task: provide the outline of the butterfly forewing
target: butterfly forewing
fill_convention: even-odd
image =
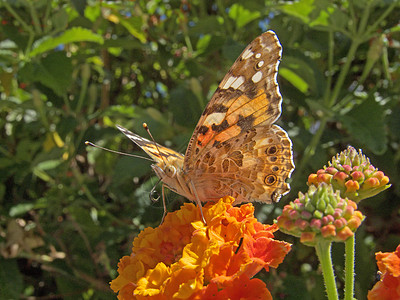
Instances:
[[[116,126],[121,132],[142,149],[153,159],[155,163],[163,162],[168,163],[172,158],[178,160],[182,161],[182,166],[184,157],[182,154],[154,142],[146,139],[138,135],[119,125]]]

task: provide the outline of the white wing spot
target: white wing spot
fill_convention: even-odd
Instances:
[[[204,121],[203,125],[208,126],[210,126],[214,124],[221,124],[224,119],[226,115],[226,113],[210,113],[212,114],[208,115]]]
[[[258,68],[261,68],[263,66],[264,62],[265,61],[259,61],[257,65]]]
[[[255,56],[257,59],[261,57],[261,53],[257,53]]]
[[[254,83],[258,83],[262,78],[262,73],[263,72],[259,71],[252,76],[252,80]]]
[[[249,58],[254,54],[251,50],[247,49],[246,49],[242,55],[242,59],[245,60]]]
[[[228,78],[228,79],[222,88],[223,89],[228,89],[237,78],[237,77],[232,76]]]
[[[245,80],[244,76],[241,76],[237,78],[231,85],[232,88],[237,89],[243,84]]]

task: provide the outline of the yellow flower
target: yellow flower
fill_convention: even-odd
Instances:
[[[123,257],[118,265],[119,276],[111,282],[111,288],[118,293],[118,299],[210,299],[211,295],[215,295],[231,297],[239,292],[236,282],[239,280],[248,282],[248,287],[259,287],[251,290],[251,300],[255,295],[259,295],[261,299],[271,299],[268,290],[262,281],[251,278],[263,268],[268,271],[270,266],[276,268],[283,260],[285,256],[290,250],[290,244],[273,239],[273,234],[277,229],[276,225],[264,225],[258,222],[254,216],[254,207],[250,204],[245,204],[240,207],[232,207],[234,199],[230,197],[226,197],[215,203],[208,202],[203,209],[207,226],[201,220],[198,208],[193,203],[185,203],[180,210],[167,215],[163,224],[156,228],[146,228],[135,238],[131,255]]]

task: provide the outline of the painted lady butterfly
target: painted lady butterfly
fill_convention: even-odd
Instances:
[[[119,130],[140,147],[154,160],[153,169],[165,186],[188,199],[197,203],[201,211],[201,202],[213,201],[228,195],[236,199],[235,203],[258,201],[267,203],[276,202],[290,190],[289,186],[286,182],[295,167],[292,158],[292,144],[286,132],[278,126],[273,124],[280,117],[282,99],[276,78],[282,50],[280,43],[274,32],[268,30],[250,43],[235,62],[220,84],[204,111],[193,133],[185,155],[155,143],[135,134],[118,125]]]

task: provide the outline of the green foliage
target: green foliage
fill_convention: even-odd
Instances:
[[[358,259],[356,297],[363,299],[374,281],[373,253],[380,250],[393,251],[400,240],[395,233],[399,225],[399,188],[400,102],[399,2],[366,0],[346,1],[304,0],[288,2],[250,0],[241,3],[232,1],[78,1],[74,0],[32,1],[2,0],[0,4],[0,93],[0,124],[2,129],[0,147],[0,266],[0,298],[10,299],[54,294],[64,298],[102,299],[115,298],[107,283],[115,277],[118,259],[129,254],[133,237],[146,226],[157,226],[162,214],[162,204],[149,201],[149,192],[156,181],[147,161],[120,156],[86,147],[84,141],[89,140],[112,149],[130,152],[139,150],[114,128],[116,123],[146,136],[141,123],[146,122],[158,142],[183,152],[202,110],[225,73],[247,43],[267,29],[276,31],[283,47],[283,56],[278,79],[284,100],[283,111],[279,124],[289,132],[294,144],[296,169],[292,177],[292,192],[267,214],[260,205],[260,218],[270,222],[277,217],[279,209],[305,187],[306,178],[349,144],[364,151],[377,167],[390,177],[394,187],[380,196],[379,200],[361,202],[361,209],[368,216],[357,241],[357,250],[364,255]],[[264,280],[277,283],[272,292],[274,296],[289,299],[322,299],[324,294],[315,256],[292,239],[294,249],[276,273],[266,274]],[[167,192],[170,211],[182,203],[180,197]],[[278,276],[284,272],[290,275],[285,280]],[[296,292],[301,287],[305,294]]]

